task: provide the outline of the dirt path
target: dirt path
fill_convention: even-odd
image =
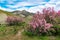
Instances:
[[[18,32],[13,38],[13,40],[21,40],[21,33],[25,30],[23,29],[19,31]]]
[[[21,30],[20,30],[14,35],[10,35],[3,38],[4,37],[0,37],[0,40],[21,40],[22,38],[22,32],[25,30],[23,29]]]
[[[24,30],[23,28],[22,30],[18,31],[18,33],[14,36],[20,36],[21,34]]]

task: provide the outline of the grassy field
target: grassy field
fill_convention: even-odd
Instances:
[[[0,37],[0,40],[60,40],[60,37],[58,36],[37,36],[31,37],[24,35],[15,36],[17,35],[7,35],[9,36]]]
[[[31,36],[31,37],[24,34],[25,33],[21,31],[24,31],[22,26],[7,26],[3,25],[5,26],[0,26],[0,40],[60,40],[60,36]]]
[[[34,36],[34,37],[22,36],[22,40],[60,40],[60,37],[56,36]]]

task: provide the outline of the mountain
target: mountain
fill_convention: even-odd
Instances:
[[[25,10],[20,11],[18,10],[11,12],[16,15],[21,16],[27,17],[27,16],[31,15],[31,16],[35,14],[33,13],[31,13]]]
[[[36,13],[31,13],[25,10],[20,11],[18,10],[11,12],[6,11],[2,10],[0,10],[0,15],[2,13],[7,15],[10,16],[14,16],[25,17],[31,16],[35,14]]]

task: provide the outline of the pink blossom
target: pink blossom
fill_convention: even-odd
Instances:
[[[15,16],[8,16],[6,21],[8,24],[12,24],[13,23],[14,24],[19,22],[23,22],[23,19]]]
[[[36,12],[38,13],[34,15],[32,20],[29,25],[35,29],[38,27],[39,28],[42,28],[43,29],[44,27],[44,30],[48,29],[53,26],[52,25],[52,24],[47,23],[45,17],[46,17],[45,14],[40,14],[42,13]],[[48,11],[49,11],[49,10],[48,9]],[[48,14],[49,16],[49,13]],[[40,29],[40,30],[41,30],[41,29]]]
[[[58,14],[59,17],[60,15],[60,9],[57,14]]]
[[[49,23],[48,23],[46,24],[45,25],[45,29],[48,29],[52,27],[53,25]]]

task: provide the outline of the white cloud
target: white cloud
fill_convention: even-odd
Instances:
[[[13,5],[5,5],[11,8],[16,8],[20,7],[29,6],[36,5],[31,3],[25,2],[18,2],[17,4]]]
[[[44,5],[47,7],[55,7],[57,5],[48,3]]]
[[[14,11],[14,10],[8,8],[4,8],[0,7],[0,9],[7,11],[11,11],[9,12]]]
[[[9,4],[12,4],[14,2],[14,0],[9,0],[8,3],[6,6],[8,6],[9,8],[18,8],[18,7],[24,7],[24,6],[32,6],[32,5],[45,4],[46,2],[43,2],[43,0],[36,0],[34,1],[34,0],[27,0],[27,1],[19,2],[14,5],[9,5]],[[15,1],[16,1],[16,0]]]
[[[45,1],[43,0],[28,0],[27,2],[33,3],[36,4],[41,4],[39,3]]]
[[[48,2],[59,2],[60,0],[51,0]]]
[[[60,10],[60,2],[57,2],[56,4],[56,8],[54,9],[59,10]]]
[[[35,13],[38,11],[40,11],[41,12],[44,7],[43,5],[39,6],[41,5],[33,7],[32,7],[28,10],[27,11]]]
[[[27,12],[28,8],[24,7],[21,7],[23,8],[19,8],[15,10],[21,10],[19,11],[26,10]]]
[[[42,5],[41,6],[39,5],[37,6],[36,6],[29,8],[23,7],[15,10],[21,10],[19,11],[25,10],[29,12],[37,13],[35,12],[39,11],[43,11],[41,10],[45,7]]]
[[[6,11],[13,11],[12,8],[16,8],[16,10],[24,10],[35,13],[36,11],[42,11],[42,9],[47,7],[54,7],[55,8],[55,10],[60,10],[60,0],[50,0],[49,2],[43,2],[44,0],[27,0],[27,1],[18,2],[18,3],[14,4],[14,1],[16,1],[16,0],[7,0],[8,1],[8,4],[6,6],[10,8],[3,8],[2,7],[0,9],[6,10]],[[27,8],[25,6],[33,6],[33,7]],[[3,0],[1,0],[1,2],[4,2]],[[14,5],[10,5],[10,4],[14,4]],[[33,5],[37,5],[37,6],[33,6]],[[45,4],[44,6],[43,4]],[[6,0],[5,0],[6,1]]]
[[[7,2],[7,4],[12,4],[15,3],[13,2],[18,0],[1,0],[0,0],[0,3],[4,3]]]

